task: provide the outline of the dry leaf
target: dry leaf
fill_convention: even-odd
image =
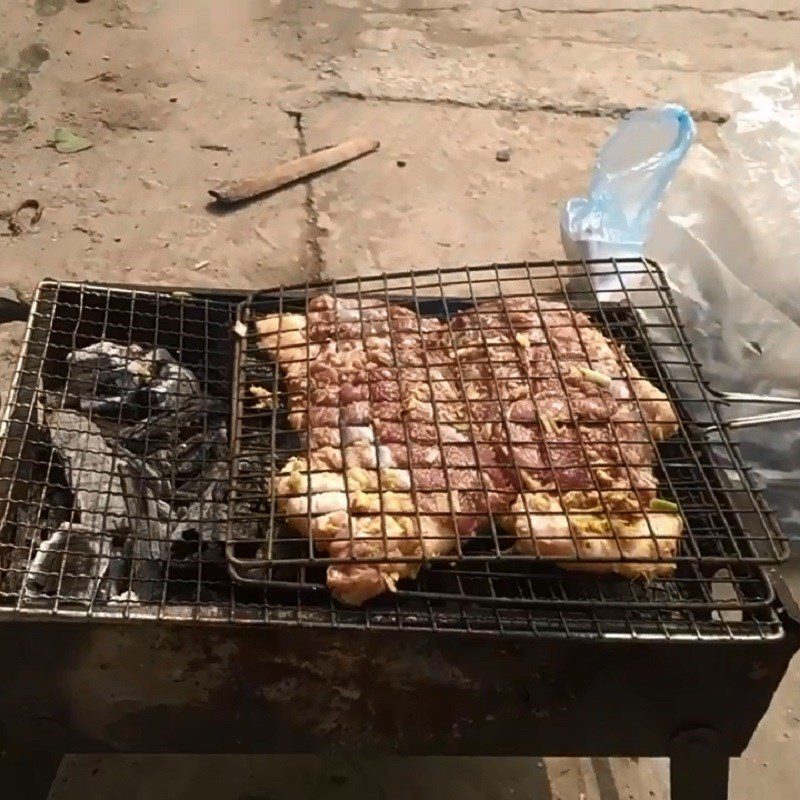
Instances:
[[[57,152],[67,154],[79,152],[90,148],[94,145],[86,139],[77,135],[68,128],[59,127],[55,129],[52,143]]]

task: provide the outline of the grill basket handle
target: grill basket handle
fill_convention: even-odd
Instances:
[[[724,402],[732,403],[736,402],[769,404],[797,407],[774,412],[729,418],[726,422],[726,427],[730,429],[738,429],[783,422],[800,421],[800,398],[792,397],[774,397],[755,394],[728,392],[716,392],[717,397]],[[706,429],[707,434],[716,430],[716,425],[709,425]]]

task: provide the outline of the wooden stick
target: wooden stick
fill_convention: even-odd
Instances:
[[[221,203],[235,203],[280,189],[299,180],[354,160],[377,150],[380,145],[379,141],[361,138],[342,143],[281,164],[259,176],[226,182],[209,190],[209,194]]]

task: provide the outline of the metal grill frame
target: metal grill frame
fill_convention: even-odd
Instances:
[[[729,758],[744,751],[800,643],[800,613],[779,579],[775,611],[783,634],[779,638],[721,641],[605,636],[572,630],[569,637],[548,634],[544,621],[536,636],[506,633],[503,639],[477,630],[470,634],[432,635],[429,629],[384,630],[298,623],[290,618],[267,625],[133,624],[109,619],[62,625],[44,618],[11,619],[0,611],[0,678],[4,784],[44,799],[64,752],[321,753],[487,756],[669,757],[672,799],[724,798]],[[530,777],[546,795],[547,779],[534,767]],[[117,697],[124,686],[124,702],[108,702]]]
[[[437,316],[449,323],[447,286],[456,289],[469,288],[468,305],[503,294],[503,273],[535,290],[537,280],[551,279],[556,288],[539,293],[540,299],[566,299],[569,309],[594,311],[596,323],[608,339],[625,324],[634,334],[626,334],[624,344],[638,346],[639,354],[628,353],[644,376],[666,390],[679,415],[679,435],[659,448],[679,448],[693,470],[693,489],[706,492],[709,508],[700,510],[716,515],[727,552],[710,553],[698,546],[696,519],[684,527],[683,554],[678,555],[679,577],[672,581],[658,579],[654,582],[674,587],[682,581],[709,581],[710,567],[735,565],[744,571],[754,564],[773,563],[784,559],[789,552],[760,493],[755,487],[720,414],[721,401],[703,380],[662,272],[653,262],[634,259],[616,262],[542,262],[486,266],[460,270],[436,270],[306,284],[257,293],[240,306],[238,313],[239,338],[236,343],[232,431],[234,435],[231,502],[258,500],[270,475],[256,469],[253,478],[241,479],[239,463],[280,452],[284,461],[291,455],[309,452],[296,444],[278,448],[275,444],[289,432],[279,421],[279,402],[264,414],[249,411],[244,397],[249,386],[260,383],[254,372],[269,375],[272,397],[281,397],[279,369],[266,367],[267,356],[259,349],[251,322],[270,312],[304,312],[306,300],[326,291],[338,297],[371,298],[404,304],[424,317],[436,306],[445,308]],[[267,509],[263,514],[267,555],[242,555],[244,543],[236,531],[235,513],[230,515],[228,554],[234,579],[243,583],[319,590],[322,580],[307,577],[307,570],[335,563],[385,563],[416,560],[405,556],[339,559],[315,552],[309,540],[292,534],[300,543],[290,557],[269,555],[272,544],[285,539],[285,530],[277,531],[276,521],[280,519],[273,487]],[[460,549],[437,560],[456,564],[451,573],[457,581],[467,569],[486,569],[485,561],[513,562],[517,571],[547,559],[501,552],[497,528],[492,524],[490,545],[470,555]],[[644,276],[651,283],[641,289],[624,288],[609,296],[619,302],[612,304],[592,290],[567,293],[567,280],[588,279],[589,270],[596,274],[600,266],[618,279],[621,273]],[[541,605],[543,598],[530,590],[533,577],[522,594],[498,597],[492,589],[475,596],[459,590],[456,594],[464,599],[501,604]],[[714,431],[739,484],[734,488],[722,475],[720,463],[712,455],[707,431]],[[661,484],[675,498],[683,487],[663,468],[669,461],[658,454],[655,466],[661,466]],[[649,292],[650,303],[636,303],[645,315],[658,312],[661,321],[649,322],[630,310],[635,292]],[[496,295],[478,297],[474,289],[478,274],[497,287]],[[267,433],[259,446],[248,448],[251,435],[256,438],[259,418],[268,417]],[[707,594],[699,603],[667,601],[666,606],[718,608]],[[417,585],[410,593],[441,599],[455,599],[441,592],[427,592]],[[768,594],[749,599],[739,594],[742,607],[769,602]],[[294,567],[294,575],[287,580],[274,568]],[[419,292],[407,297],[400,294],[404,284]],[[684,520],[692,514],[685,503],[680,504]],[[430,568],[437,559],[416,558]],[[613,314],[626,314],[626,322],[614,321]],[[270,470],[279,469],[283,461],[277,456]],[[421,289],[434,289],[438,296],[422,295]],[[653,341],[653,329],[666,341]],[[698,423],[698,409],[703,412],[703,427]],[[661,351],[673,354],[672,359],[658,356]],[[687,399],[687,385],[694,396]],[[255,420],[254,430],[245,430]],[[676,349],[681,359],[673,360]]]
[[[800,643],[800,612],[780,578],[770,576],[777,600],[768,608],[733,623],[704,613],[567,611],[477,609],[472,605],[435,609],[428,603],[396,599],[392,608],[342,609],[325,598],[311,605],[297,589],[279,597],[227,585],[230,602],[121,603],[80,607],[69,603],[19,604],[0,597],[0,723],[4,786],[44,797],[64,753],[150,752],[235,753],[363,753],[465,756],[669,756],[673,799],[724,797],[729,758],[744,751]],[[41,346],[31,314],[12,394],[3,419],[0,458],[7,456],[8,433],[23,430],[32,395],[30,381],[19,381],[26,359]],[[46,281],[35,298],[62,286],[77,291],[153,292],[147,287],[84,286]],[[179,290],[235,306],[246,293]]]
[[[239,586],[229,581],[226,570],[214,572],[200,558],[180,597],[169,594],[176,587],[168,570],[161,599],[151,602],[128,598],[123,602],[78,602],[68,592],[34,598],[6,593],[0,597],[0,619],[9,615],[114,621],[155,619],[178,622],[355,629],[408,630],[554,638],[643,638],[649,640],[713,641],[726,640],[770,640],[782,637],[782,627],[770,605],[773,595],[769,581],[756,566],[742,585],[753,587],[737,595],[736,601],[684,608],[675,603],[629,605],[611,597],[604,611],[601,603],[534,603],[525,609],[507,608],[505,602],[472,603],[464,596],[443,596],[439,593],[405,592],[358,609],[340,607],[315,585]],[[38,377],[53,336],[51,323],[60,291],[79,298],[78,317],[99,309],[91,300],[115,298],[116,315],[138,299],[151,303],[174,304],[183,309],[217,307],[233,325],[237,306],[248,296],[246,292],[96,285],[45,280],[36,293],[15,378],[4,416],[0,463],[7,468],[0,472],[1,497],[6,499],[25,489],[24,476],[18,475],[21,449],[30,443],[31,423]],[[227,327],[219,324],[214,335],[204,346],[216,349],[228,367],[232,344]],[[84,344],[88,340],[84,321],[76,327]],[[7,512],[0,503],[0,519]],[[20,449],[8,448],[16,441]],[[7,525],[0,534],[7,537]]]

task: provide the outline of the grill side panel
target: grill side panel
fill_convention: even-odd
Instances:
[[[0,662],[0,679],[6,689],[0,698],[0,730],[6,751],[113,752],[342,752],[456,755],[626,755],[648,757],[667,756],[671,738],[681,730],[703,726],[721,732],[725,754],[739,755],[764,712],[798,644],[796,630],[778,642],[735,643],[722,647],[687,644],[666,647],[661,643],[553,641],[546,648],[531,640],[498,642],[414,633],[321,630],[297,628],[269,630],[188,625],[174,626],[100,624],[66,625],[27,621],[0,625],[0,650],[26,656]]]

